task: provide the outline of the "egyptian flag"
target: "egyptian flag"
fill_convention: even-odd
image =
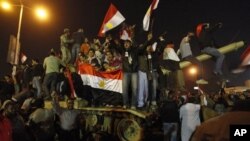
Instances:
[[[147,31],[149,30],[150,18],[152,14],[153,10],[155,10],[158,6],[159,0],[153,0],[144,17],[143,22],[143,28],[146,32]]]
[[[250,44],[246,50],[245,50],[241,56],[241,58],[242,62],[241,62],[240,66],[232,71],[234,73],[240,73],[245,71],[250,64]]]
[[[71,72],[68,67],[66,70],[66,77],[68,80],[71,94],[70,95],[71,98],[73,99],[77,98],[77,97],[74,86]]]
[[[90,86],[91,88],[91,92],[94,98],[95,102],[100,104],[103,103],[109,104],[112,105],[118,105],[122,104],[122,71],[120,70],[118,70],[110,72],[102,72],[96,71],[90,64],[86,64],[84,63],[79,65],[79,73],[83,82],[83,85],[86,86]]]
[[[113,4],[111,4],[107,12],[101,27],[99,31],[98,36],[103,37],[104,37],[105,33],[110,30],[114,28],[123,22],[126,19],[123,16],[117,9]]]

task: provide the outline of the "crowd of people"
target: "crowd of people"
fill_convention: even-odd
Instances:
[[[100,39],[94,38],[92,42],[85,35],[84,31],[81,27],[75,32],[71,34],[70,29],[65,28],[60,38],[60,52],[58,53],[52,48],[41,64],[38,59],[29,59],[20,66],[17,72],[10,75],[5,75],[0,85],[0,105],[1,109],[0,120],[0,137],[7,141],[14,140],[21,140],[25,141],[34,140],[40,141],[45,140],[50,140],[69,141],[67,140],[77,141],[84,138],[79,135],[80,128],[79,125],[81,115],[79,110],[73,110],[72,87],[77,96],[87,100],[90,106],[94,100],[90,90],[85,88],[78,72],[78,66],[85,63],[93,66],[96,71],[100,71],[111,72],[115,70],[122,70],[123,74],[122,81],[122,102],[118,105],[114,105],[126,109],[130,109],[144,111],[150,106],[154,108],[159,107],[163,122],[164,140],[178,140],[179,133],[182,141],[188,141],[198,125],[207,117],[225,113],[239,99],[245,95],[233,95],[233,97],[219,94],[208,95],[201,91],[195,95],[190,94],[186,88],[182,69],[179,65],[181,61],[188,61],[199,68],[199,77],[196,84],[207,84],[208,82],[204,80],[202,70],[203,70],[202,63],[196,59],[192,51],[190,40],[196,40],[201,47],[201,52],[216,57],[216,63],[213,72],[216,76],[223,75],[222,68],[224,57],[215,47],[216,46],[212,36],[213,32],[222,26],[221,22],[213,26],[208,24],[201,24],[197,26],[196,33],[192,32],[188,32],[182,39],[179,47],[179,51],[175,51],[175,45],[173,41],[169,41],[165,33],[158,37],[154,37],[152,32],[147,33],[145,41],[141,43],[135,42],[135,26],[124,23],[117,36],[108,33],[102,43]],[[214,115],[204,116],[200,117],[199,113],[204,106],[208,107],[217,113]],[[44,100],[52,100],[53,110],[44,108]],[[61,108],[58,104],[59,99],[65,99],[68,106],[66,109]],[[70,83],[73,79],[73,88]]]
[[[187,141],[191,140],[194,141],[207,140],[211,141],[218,140],[229,140],[230,135],[229,128],[231,124],[249,124],[249,121],[245,118],[250,116],[250,98],[249,91],[234,93],[236,92],[225,93],[223,86],[221,90],[215,93],[206,93],[201,89],[199,88],[196,93],[176,93],[175,91],[171,91],[168,95],[166,101],[160,106],[159,111],[161,118],[163,126],[162,128],[164,133],[164,141]],[[228,115],[233,115],[239,113],[238,117],[231,117]],[[224,119],[224,118],[228,121],[221,121],[220,118]],[[209,123],[213,123],[213,125],[209,125]]]

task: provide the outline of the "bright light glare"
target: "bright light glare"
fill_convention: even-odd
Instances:
[[[1,7],[5,10],[10,10],[11,8],[11,4],[5,1],[1,2]]]
[[[196,67],[192,67],[189,69],[189,73],[193,75],[196,74],[197,74],[197,68]]]
[[[48,15],[46,10],[42,8],[37,8],[36,10],[36,14],[40,19],[44,20],[48,18]]]

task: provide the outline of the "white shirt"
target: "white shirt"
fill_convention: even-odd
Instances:
[[[190,138],[193,133],[198,125],[200,125],[200,108],[201,108],[200,104],[189,103],[185,103],[180,109],[180,117],[182,125],[181,126],[181,137],[182,141],[189,141]]]
[[[179,57],[178,56],[174,50],[175,49],[171,48],[168,47],[164,49],[163,56],[163,60],[169,60],[180,61]]]

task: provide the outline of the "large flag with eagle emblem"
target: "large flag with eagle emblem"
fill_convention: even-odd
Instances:
[[[79,65],[78,66],[78,72],[80,75],[83,82],[84,87],[90,87],[90,90],[88,94],[89,96],[90,94],[93,99],[94,105],[122,105],[122,71],[118,70],[110,72],[101,72],[97,71],[89,64],[84,63]]]
[[[79,72],[83,81],[83,85],[87,85],[92,87],[93,88],[100,89],[113,92],[122,93],[122,71],[120,70],[118,70],[110,72],[99,72],[94,69],[90,64],[83,64],[79,65]]]

